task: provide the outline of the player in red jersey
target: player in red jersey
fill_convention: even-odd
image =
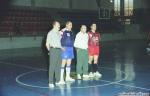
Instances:
[[[96,23],[92,23],[91,25],[91,29],[88,33],[89,38],[88,43],[88,48],[89,62],[88,60],[89,66],[89,77],[95,77],[100,78],[102,76],[98,71],[98,66],[97,62],[98,64],[98,60],[100,49],[100,44],[99,43],[101,38],[100,37],[100,33],[96,32],[97,27]],[[94,63],[92,65],[92,63],[94,59]]]

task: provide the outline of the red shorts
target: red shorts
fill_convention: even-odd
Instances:
[[[92,56],[97,55],[99,55],[100,47],[88,47],[88,55]]]

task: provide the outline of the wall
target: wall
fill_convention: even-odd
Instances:
[[[40,7],[53,8],[57,8],[70,9],[70,7],[73,9],[88,10],[97,10],[98,8],[96,1],[97,0],[70,0],[72,1],[68,0],[34,0],[35,4],[34,3],[34,7]],[[18,6],[32,6],[31,1],[33,0],[12,0],[11,3],[11,5]],[[107,0],[101,5],[106,5],[107,3],[105,2],[109,0]]]
[[[65,8],[63,9],[68,8],[69,8],[69,0],[35,0],[35,6],[38,7],[42,7],[55,8]]]
[[[42,38],[44,37],[35,37],[37,38],[31,37],[14,37],[11,41],[11,39],[7,37],[8,38],[0,38],[0,49],[8,49],[19,48],[23,48],[36,47],[40,47],[42,43]]]
[[[76,9],[87,10],[97,10],[98,8],[96,1],[97,0],[72,0],[72,9]]]
[[[37,38],[31,37],[15,37],[11,40],[10,38],[0,38],[0,50],[4,49],[8,49],[23,48],[37,47],[41,47],[43,44],[43,47],[45,43],[43,43],[43,37],[35,37]],[[137,30],[139,29],[136,29],[136,30],[132,32],[121,33],[107,34],[102,34],[101,39],[102,37],[102,42],[105,41],[110,41],[121,40],[125,40],[134,39],[132,40],[136,39],[134,40],[146,39],[147,35],[146,37],[146,34],[140,32],[135,31]],[[128,31],[132,30],[134,29],[130,29]],[[136,26],[132,27],[135,28],[135,27]],[[127,27],[129,27],[128,25]]]
[[[70,8],[69,5],[70,7],[70,2],[72,2],[72,9],[92,10],[97,10],[98,8],[96,0],[70,0],[72,1],[68,0],[33,0],[35,2],[35,6],[37,7],[41,7],[56,8],[62,8],[67,9],[65,8],[69,9]],[[11,1],[11,5],[20,6],[31,6],[31,2],[32,0],[9,0]],[[148,8],[148,5],[146,0],[134,0],[134,7],[135,9],[142,8]],[[101,0],[101,3],[102,7],[107,8],[113,8],[113,4],[109,2],[111,1],[109,0]]]
[[[135,24],[131,25],[125,25],[125,32],[123,33],[115,33],[103,34],[102,37],[102,41],[107,41],[122,40],[127,40],[134,39],[132,40],[136,39],[134,40],[140,39],[138,40],[142,39],[146,39],[147,37],[146,33],[145,32],[141,32],[140,27],[139,25]]]
[[[134,0],[134,9],[147,8],[148,8],[149,5],[148,5],[146,0]]]
[[[31,6],[31,0],[11,0],[11,5],[18,6]]]

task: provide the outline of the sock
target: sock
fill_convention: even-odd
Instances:
[[[71,67],[70,66],[66,66],[66,77],[70,77],[70,73]]]
[[[93,64],[93,70],[94,68],[93,72],[97,72],[98,70],[98,65],[97,64]]]
[[[93,71],[92,65],[94,64],[89,64],[89,73]]]
[[[61,67],[61,75],[60,80],[64,80],[64,67]]]

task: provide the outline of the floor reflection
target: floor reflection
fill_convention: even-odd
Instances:
[[[125,78],[125,80],[129,81],[133,81],[135,79],[135,75],[134,66],[136,54],[135,46],[128,44],[124,46],[120,46],[120,44],[116,43],[114,49],[113,48],[114,53],[114,57],[115,69],[116,77],[115,75],[115,80],[120,80],[124,78]],[[121,72],[122,70],[124,73],[124,74]]]

